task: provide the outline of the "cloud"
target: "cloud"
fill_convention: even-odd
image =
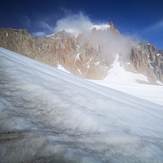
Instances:
[[[31,23],[31,21],[28,16],[24,15],[26,16],[22,16],[20,19],[20,20],[23,25],[24,27],[25,25],[25,29],[26,28],[30,27]]]
[[[118,35],[110,30],[104,30],[102,31],[97,31],[91,35],[87,37],[88,42],[95,48],[97,48],[97,45],[100,45],[101,49],[101,53],[104,57],[108,57],[110,55],[121,54],[125,56],[129,55],[131,51],[131,49],[133,45],[133,38],[128,36],[128,37],[121,34],[122,35]],[[136,42],[135,43],[136,45]]]
[[[111,31],[106,30],[107,27],[109,27],[109,22],[100,24],[101,23],[97,24],[93,23],[89,17],[81,12],[77,14],[71,14],[73,13],[67,10],[63,11],[66,12],[66,16],[58,20],[55,24],[56,25],[50,25],[50,23],[43,21],[42,20],[39,24],[39,28],[40,26],[42,30],[36,31],[38,32],[33,33],[33,35],[40,37],[47,35],[48,35],[59,32],[63,30],[76,36],[80,33],[84,34],[86,36],[85,40],[81,40],[84,42],[79,42],[83,45],[88,42],[91,43],[96,49],[98,45],[101,45],[102,49],[102,53],[106,56],[110,54],[115,54],[119,53],[124,54],[129,54],[131,50],[132,46],[133,39],[129,36],[119,35],[116,34]],[[93,36],[91,31],[94,26],[98,30],[100,31],[95,34]]]
[[[49,19],[44,20],[37,23],[40,29],[39,30],[39,32],[42,32],[48,35],[54,33],[61,32],[59,31],[65,30],[65,31],[74,35],[78,35],[80,33],[89,33],[93,26],[93,24],[88,16],[85,15],[81,12],[77,14],[73,14],[70,10],[62,9],[62,10],[66,16],[56,21],[56,23],[51,23]],[[34,33],[37,33],[38,31],[37,32]],[[54,25],[51,25],[52,24]]]
[[[130,53],[132,45],[133,39],[132,41],[132,37],[121,35],[123,34],[119,35],[119,36],[111,31],[110,31],[105,30],[110,26],[109,23],[110,22],[100,24],[100,22],[98,25],[93,23],[89,17],[81,12],[77,14],[73,14],[66,10],[67,16],[57,21],[54,31],[55,33],[60,31],[65,30],[65,31],[75,35],[76,36],[80,33],[82,33],[86,35],[85,40],[81,40],[84,42],[80,42],[81,45],[85,44],[87,41],[93,45],[95,49],[99,45],[103,46],[102,47],[102,54],[106,56],[108,55],[106,54],[118,54],[116,53],[126,54],[126,55]],[[97,31],[98,29],[99,31],[92,35],[91,32],[91,31],[93,27],[96,27]]]
[[[68,13],[68,15],[72,13],[72,11],[71,10],[64,7],[60,8],[61,11],[63,11],[63,13],[67,15]]]
[[[46,33],[44,32],[38,31],[39,32],[34,32],[31,34],[38,37],[42,37],[46,35]]]
[[[52,33],[54,33],[54,27],[51,26],[47,23],[43,21],[42,21],[38,23],[39,27],[40,28],[42,29],[36,32],[32,32],[32,35],[39,37],[42,37],[48,35]]]
[[[67,32],[72,33],[76,35],[78,35],[80,33],[86,33],[91,30],[91,29],[93,25],[93,24],[88,16],[84,15],[81,11],[79,14],[74,14],[74,15],[70,13],[65,17],[57,21],[56,26],[54,29],[54,31],[55,33],[60,31],[65,30]]]
[[[52,22],[53,20],[52,21],[52,16],[50,16],[51,19],[47,18],[43,18],[45,19],[38,22],[37,21],[37,26],[39,26],[39,32],[44,32],[44,33],[49,35],[50,34],[56,33],[61,31],[64,30],[69,33],[76,35],[77,35],[80,33],[88,34],[95,25],[87,15],[82,12],[81,12],[74,14],[73,15],[72,11],[64,8],[60,9],[62,10],[64,17],[61,18],[55,21],[57,23]],[[103,26],[108,26],[108,23],[110,22],[105,23],[107,24],[103,23]],[[98,25],[96,25],[97,29],[99,27],[97,27]],[[99,25],[99,26],[101,26],[100,22]],[[55,17],[57,17],[56,14]]]
[[[50,32],[54,32],[54,27],[51,26],[47,23],[43,21],[41,22],[40,23],[41,28],[42,27],[44,31]]]
[[[147,27],[142,31],[145,33],[154,32],[158,33],[159,32],[163,32],[163,19],[153,24],[148,27]]]

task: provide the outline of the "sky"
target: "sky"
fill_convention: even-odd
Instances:
[[[162,8],[163,4],[163,0],[136,0],[138,1],[125,0],[121,1],[117,0],[103,0],[91,1],[81,0],[83,1],[72,0],[66,1],[68,0],[42,0],[36,1],[32,0],[24,1],[24,2],[16,0],[14,1],[4,0],[1,2],[0,13],[0,27],[6,28],[8,27],[17,29],[20,28],[26,28],[30,33],[34,35],[41,36],[51,34],[56,32],[56,29],[61,29],[60,26],[67,25],[76,24],[76,27],[85,26],[89,24],[106,24],[112,21],[117,29],[123,34],[126,35],[134,36],[143,41],[148,41],[155,45],[159,49],[163,49],[163,10]],[[87,23],[81,25],[80,23],[76,23],[75,21]]]

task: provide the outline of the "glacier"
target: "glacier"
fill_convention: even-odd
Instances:
[[[97,84],[77,77],[42,63],[0,47],[0,162],[4,163],[8,162],[12,163],[27,162],[58,162],[67,163],[71,162],[94,163],[113,163],[128,162],[159,163],[163,162],[163,106],[123,92],[115,89],[103,86]],[[148,89],[152,88],[149,85]]]

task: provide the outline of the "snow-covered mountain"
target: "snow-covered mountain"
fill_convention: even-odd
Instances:
[[[96,163],[109,162],[113,163],[126,162],[159,163],[163,162],[163,106],[130,95],[111,88],[98,85],[52,67],[37,61],[4,49],[0,47],[0,163],[27,162],[75,162]],[[148,85],[148,90],[151,90],[150,98],[156,96],[152,91],[157,85]],[[118,55],[112,67],[117,64]],[[161,95],[159,100],[162,101]]]
[[[130,72],[139,74],[144,75],[146,79],[146,83],[155,84],[159,81],[163,82],[163,51],[155,49],[155,46],[150,43],[142,43],[131,38],[123,35],[115,28],[112,22],[108,25],[95,25],[90,27],[86,33],[79,33],[79,31],[75,31],[72,29],[67,29],[54,34],[47,37],[39,38],[30,35],[27,30],[20,29],[18,30],[10,29],[6,29],[0,28],[0,46],[13,51],[24,55],[40,61],[58,68],[60,66],[66,70],[73,74],[83,78],[90,79],[102,80],[106,78],[111,68],[117,54],[119,54],[119,58],[120,66],[129,74]],[[136,82],[142,82],[137,80]]]

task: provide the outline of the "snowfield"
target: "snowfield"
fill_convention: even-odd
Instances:
[[[0,163],[39,162],[59,162],[66,163],[73,162],[96,163],[118,163],[122,162],[149,163],[163,163],[163,106],[136,97],[114,89],[98,85],[92,82],[87,81],[47,65],[20,55],[2,48],[0,48]]]
[[[106,77],[103,81],[99,80],[89,80],[91,81],[97,84],[98,84],[111,88],[124,92],[137,97],[140,98],[156,103],[160,105],[163,105],[163,86],[161,82],[157,81],[158,85],[149,85],[149,81],[148,81],[147,77],[141,74],[134,73],[125,71],[120,65],[119,60],[118,62],[119,57],[118,54],[115,58],[115,60],[112,65],[112,68],[108,71],[108,75]],[[146,83],[148,84],[138,84],[139,82]]]

